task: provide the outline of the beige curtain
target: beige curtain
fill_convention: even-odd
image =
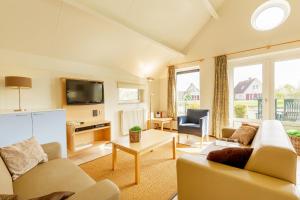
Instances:
[[[223,55],[224,56],[219,56],[215,58],[215,75],[214,96],[213,106],[212,123],[212,135],[218,138],[222,137],[222,133],[221,132],[222,128],[227,126],[229,122],[229,104],[228,97],[229,99],[228,85],[227,64],[227,56]]]
[[[167,105],[167,109],[168,117],[174,118],[175,120],[176,116],[176,82],[175,66],[169,66],[168,69],[168,88]]]

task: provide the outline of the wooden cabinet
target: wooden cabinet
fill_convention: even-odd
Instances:
[[[32,137],[32,124],[31,113],[12,113],[10,114],[6,114],[0,115],[0,147],[7,146],[21,141],[29,138]]]
[[[38,141],[38,142],[42,144],[52,142],[58,142],[61,144],[62,152],[63,157],[67,157],[66,133],[66,116],[65,111],[61,110],[57,110],[55,111],[33,112],[32,115],[32,122],[33,134]]]
[[[37,139],[40,144],[43,144],[53,142],[59,142],[61,146],[62,151],[62,155],[65,159],[67,156],[66,133],[66,115],[64,110],[53,110],[49,111],[29,112],[24,112],[4,114],[0,114],[0,147],[7,146],[21,141],[27,139],[31,138],[33,136]]]

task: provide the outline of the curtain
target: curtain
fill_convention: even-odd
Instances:
[[[167,105],[167,111],[168,117],[170,117],[174,119],[176,118],[176,82],[175,66],[169,66],[168,69],[168,88]]]
[[[213,104],[212,125],[212,134],[217,138],[223,137],[222,136],[222,128],[227,126],[229,123],[229,102],[228,97],[229,99],[228,85],[227,64],[227,56],[223,55],[224,56],[219,56],[215,58],[215,76],[214,95]]]

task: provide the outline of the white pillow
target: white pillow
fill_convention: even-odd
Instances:
[[[40,163],[45,162],[49,161],[48,160],[47,154],[46,154],[41,146],[33,136],[32,138],[23,141],[19,143],[14,144],[10,146],[0,148],[0,154],[6,165],[12,176],[12,179],[15,180],[22,175],[36,166]]]

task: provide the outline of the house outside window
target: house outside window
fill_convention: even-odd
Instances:
[[[194,67],[194,69],[189,69],[177,71],[176,76],[176,100],[177,112],[177,116],[181,116],[186,114],[187,109],[199,109],[200,107],[200,72],[199,67]]]

